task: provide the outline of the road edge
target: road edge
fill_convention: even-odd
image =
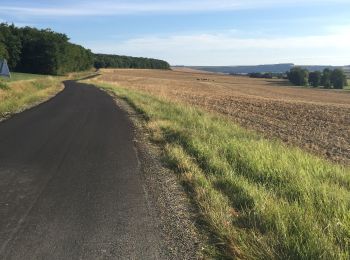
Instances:
[[[62,82],[60,82],[60,89],[56,92],[51,95],[50,95],[43,99],[27,105],[22,107],[20,107],[14,112],[8,113],[4,116],[0,116],[0,123],[1,123],[21,113],[34,108],[40,105],[44,104],[48,102],[54,98],[62,92],[65,88],[64,83]]]
[[[144,188],[145,194],[155,215],[154,217],[159,219],[160,226],[157,227],[162,231],[163,242],[167,250],[166,254],[167,259],[206,259],[204,251],[205,243],[208,239],[204,233],[198,230],[198,212],[181,183],[176,173],[164,166],[162,162],[162,153],[160,148],[152,143],[149,139],[149,134],[144,125],[142,117],[132,106],[112,92],[106,91],[102,89],[112,97],[118,107],[125,111],[133,125],[134,129],[134,146],[140,165],[141,178],[144,182]]]

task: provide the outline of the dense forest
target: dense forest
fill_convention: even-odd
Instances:
[[[54,32],[49,29],[41,30],[29,27],[18,28],[13,25],[10,25],[2,23],[0,26],[0,57],[8,60],[8,64],[11,70],[21,72],[60,75],[67,72],[87,70],[91,67],[93,60],[93,55],[90,50],[85,49],[81,46],[70,43],[68,37],[64,34]]]
[[[0,59],[3,58],[7,59],[10,70],[20,72],[58,75],[62,75],[68,72],[81,71],[89,69],[95,65],[98,68],[140,68],[163,69],[169,69],[169,64],[164,61],[154,59],[140,58],[112,55],[94,54],[89,50],[79,45],[70,43],[67,35],[55,32],[49,29],[40,30],[35,28],[27,27],[18,27],[4,23],[0,23]]]
[[[147,69],[145,68],[154,69],[170,69],[170,65],[165,61],[154,59],[144,58],[140,58],[125,56],[113,55],[99,54],[95,54],[94,57],[94,64],[95,68],[130,68]]]

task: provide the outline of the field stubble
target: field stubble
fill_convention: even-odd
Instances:
[[[350,91],[339,91],[290,87],[286,81],[279,80],[252,79],[245,77],[182,71],[127,70],[104,70],[98,81],[111,82],[132,89],[141,90],[163,98],[199,106],[207,110],[229,116],[236,122],[245,127],[251,128],[271,138],[278,138],[289,144],[295,145],[336,162],[350,164]]]

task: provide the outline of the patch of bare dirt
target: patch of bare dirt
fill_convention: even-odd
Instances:
[[[287,143],[298,146],[306,150],[325,157],[333,161],[346,164],[350,164],[350,91],[327,90],[292,87],[284,80],[251,79],[247,77],[231,76],[210,73],[196,72],[145,70],[104,70],[99,80],[115,83],[122,86],[144,91],[165,98],[199,106],[208,110],[229,116],[236,122],[245,127],[251,128],[271,138],[278,138]]]

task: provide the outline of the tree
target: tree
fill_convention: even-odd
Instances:
[[[330,69],[326,68],[327,69],[324,69],[322,74],[321,81],[321,85],[325,87],[326,88],[331,88],[332,84],[331,83],[331,77],[332,71]]]
[[[347,83],[346,76],[342,69],[336,69],[332,71],[330,79],[335,89],[343,89],[346,85]]]
[[[70,43],[68,38],[65,34],[57,33],[49,29],[41,30],[29,27],[18,28],[13,25],[9,25],[4,23],[0,25],[0,54],[8,58],[9,66],[16,71],[46,74],[52,74],[57,75],[69,72],[85,70],[91,68],[93,64],[93,59],[91,51],[86,49],[81,46]]]
[[[298,67],[294,67],[287,73],[289,81],[295,85],[300,86],[307,86],[308,84],[308,82],[309,72],[305,69]]]
[[[4,45],[1,41],[0,44],[0,59],[8,59],[8,54],[5,44]]]
[[[94,65],[95,68],[98,69],[102,68],[106,68],[106,64],[105,64],[104,60],[95,60]]]
[[[320,71],[316,71],[314,72],[310,72],[309,75],[309,84],[314,87],[319,87],[321,82],[321,79],[322,75]]]
[[[5,50],[6,55],[7,53],[8,64],[11,69],[14,69],[17,65],[20,60],[21,50],[21,43],[18,30],[17,29],[13,24],[11,25],[6,24],[1,22],[0,27],[0,40],[4,46]]]

